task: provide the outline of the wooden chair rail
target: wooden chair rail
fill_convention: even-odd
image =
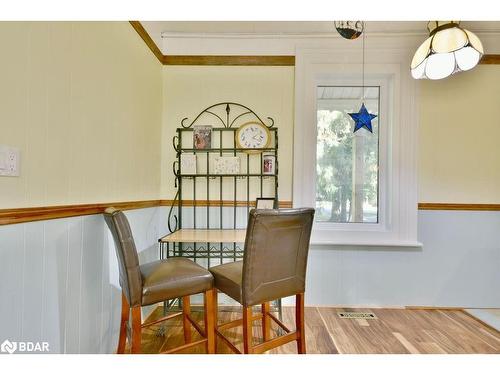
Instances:
[[[130,210],[164,206],[170,207],[174,202],[171,200],[143,200],[141,201],[132,201],[99,203],[79,204],[48,206],[12,208],[0,209],[0,225],[6,225],[37,221],[48,220],[89,215],[102,214],[105,209],[112,206],[120,210]],[[189,200],[182,200],[182,206],[204,206],[211,207],[220,205],[220,201],[216,200],[195,201]],[[236,204],[237,207],[246,207],[247,201],[235,201],[222,201],[223,207],[232,207]],[[279,201],[280,208],[292,208],[292,202],[290,201]],[[250,202],[252,208],[256,202]]]
[[[106,208],[112,206],[121,210],[127,210],[140,209],[161,206],[161,200],[145,200],[143,201],[111,202],[107,203],[80,204],[72,205],[34,207],[5,209],[0,209],[0,225],[5,225],[44,220],[49,220],[56,219],[79,216],[102,214]]]
[[[103,213],[106,208],[112,206],[121,210],[128,210],[139,209],[162,206],[170,206],[174,202],[171,200],[145,200],[143,201],[113,202],[105,203],[79,204],[71,205],[17,208],[0,209],[0,225],[5,225],[29,222],[98,214]],[[487,204],[461,203],[432,203],[422,202],[418,204],[418,210],[455,210],[478,211],[500,211],[500,204],[495,203]],[[191,206],[194,204],[197,206],[215,206],[220,204],[220,201],[215,200],[194,202],[195,201],[182,200],[183,206]],[[291,208],[293,205],[291,201],[279,201],[280,208]],[[236,207],[246,207],[247,201],[236,201]],[[234,206],[234,201],[223,201],[223,206]],[[249,204],[253,207],[254,201]]]

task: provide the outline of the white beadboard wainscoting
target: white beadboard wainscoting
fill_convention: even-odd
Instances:
[[[417,306],[466,307],[500,307],[500,294],[496,291],[500,281],[500,211],[431,211],[419,210],[418,215],[418,240],[423,247],[341,246],[311,246],[308,263],[306,295],[306,305],[396,307]],[[196,207],[197,226],[203,227],[207,220],[207,207]],[[189,228],[193,223],[193,207],[183,208],[183,225]],[[245,227],[247,207],[237,207],[237,228]],[[225,207],[223,211],[223,226],[231,226],[233,222],[233,208]],[[219,209],[213,206],[209,211],[211,225],[216,228],[219,224]],[[286,299],[285,304],[294,304],[294,299]],[[217,264],[217,259],[213,259],[211,265]]]
[[[6,339],[13,341],[49,341],[50,353],[111,353],[116,350],[121,306],[121,292],[118,280],[118,265],[113,240],[101,214],[77,217],[0,226],[0,338],[0,342]],[[139,253],[140,261],[145,262],[158,259],[158,238],[165,233],[160,229],[160,208],[155,208],[125,211],[131,226]]]
[[[88,216],[20,224],[0,226],[0,342],[6,339],[13,341],[49,341],[51,353],[112,353],[116,349],[121,300],[118,282],[118,267],[112,238],[101,215]],[[313,247],[310,252],[307,278],[306,305],[381,306],[450,306],[484,308],[500,308],[500,295],[496,292],[500,281],[500,212],[446,211],[419,211],[419,241],[423,243],[423,248]],[[158,238],[167,233],[168,206],[126,211],[140,254],[140,262],[158,259]],[[207,212],[201,209],[196,212],[200,225]],[[246,217],[246,209],[238,209],[238,223]],[[186,226],[192,211],[188,208],[183,211]],[[232,208],[227,208],[223,218],[231,217]]]
[[[359,248],[353,247],[332,249],[327,247],[311,247],[308,268],[306,295],[306,304],[316,305],[371,306],[380,307],[391,306],[500,307],[500,295],[497,290],[500,283],[500,211],[429,211],[419,210],[418,215],[418,241],[424,245],[420,248]]]

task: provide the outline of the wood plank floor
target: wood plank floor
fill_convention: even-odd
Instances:
[[[306,307],[305,312],[306,334],[306,347],[309,354],[329,353],[353,354],[384,353],[438,354],[451,353],[500,353],[500,332],[484,325],[460,310],[372,309],[343,309],[323,307]],[[159,334],[158,325],[144,329],[142,344],[144,353],[155,353],[183,344],[182,323],[180,318],[175,318],[163,324],[165,335]],[[375,313],[378,319],[342,319],[336,314],[343,311],[359,311]],[[225,330],[225,334],[238,348],[242,348],[242,327]],[[294,308],[283,307],[283,320],[290,329],[294,329]],[[218,324],[242,317],[238,311],[220,311]],[[296,346],[294,342],[267,352],[284,354],[291,353],[296,354]],[[262,336],[260,323],[258,319],[254,324],[254,342],[258,343]],[[227,354],[233,353],[218,337],[217,352]],[[204,346],[187,349],[185,353],[204,353]],[[163,310],[158,307],[148,320],[160,317]],[[202,312],[194,312],[192,316],[202,324]],[[201,337],[193,330],[193,341]],[[276,336],[277,326],[273,323],[273,337]]]

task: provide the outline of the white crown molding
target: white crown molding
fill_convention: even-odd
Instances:
[[[230,39],[234,38],[277,39],[341,38],[334,28],[334,21],[329,22],[146,22],[147,26],[163,38],[203,38]],[[366,21],[365,30],[369,35],[381,37],[402,36],[428,36],[427,22],[421,21]],[[480,21],[465,21],[460,23],[462,27],[475,33],[484,34],[500,34],[500,22]]]
[[[341,36],[336,32],[321,33],[317,32],[303,33],[203,33],[181,32],[161,32],[161,39],[169,39],[173,38],[184,39],[333,39],[341,39]],[[402,32],[369,32],[370,36],[382,37],[401,36],[421,36],[425,37],[429,32]]]
[[[341,39],[341,36],[336,32],[319,32],[297,33],[291,33],[287,32],[283,33],[237,33],[233,32],[221,33],[216,33],[206,32],[202,33],[190,32],[170,32],[166,31],[161,33],[161,39],[170,39],[174,38],[179,39],[333,39]],[[366,33],[372,37],[414,37],[416,36],[425,38],[429,35],[428,31],[424,29],[425,30],[405,31],[399,31],[383,32],[377,31]],[[500,36],[500,28],[498,29],[478,29],[470,30],[479,36],[482,35],[493,35]]]
[[[175,32],[168,37],[162,37],[162,44],[160,48],[164,54],[171,55],[296,55],[297,49],[306,48],[343,49],[347,51],[360,50],[360,39],[353,41],[345,40],[335,33],[309,34],[264,34],[234,33],[228,34],[222,33],[179,33]],[[382,48],[387,49],[408,49],[414,52],[427,36],[426,33],[374,33],[367,33],[365,41],[367,50]],[[500,32],[489,31],[485,33],[475,33],[482,41],[486,54],[500,54]]]

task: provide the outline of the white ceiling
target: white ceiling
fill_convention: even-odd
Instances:
[[[289,54],[292,50],[292,40],[341,38],[335,29],[334,21],[188,21],[140,21],[145,29],[164,54]],[[369,21],[364,24],[368,35],[374,36],[407,35],[418,36],[419,40],[427,35],[427,21]],[[468,30],[481,34],[481,38],[488,35],[495,40],[500,32],[500,21],[464,21],[460,24]],[[217,48],[212,45],[210,39],[219,40]],[[264,42],[258,40],[259,38],[269,39]],[[252,45],[252,38],[255,42],[255,46]]]

